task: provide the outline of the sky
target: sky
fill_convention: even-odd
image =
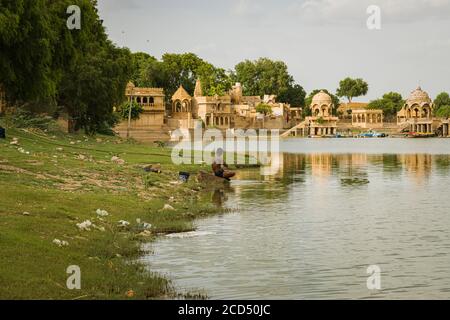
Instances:
[[[369,94],[354,101],[367,101],[381,97],[385,92],[396,91],[406,97],[419,85],[433,98],[442,91],[450,92],[450,0],[98,0],[99,12],[110,37],[117,45],[128,47],[134,52],[142,51],[159,58],[166,52],[175,53],[193,52],[218,67],[233,69],[236,64],[247,59],[254,60],[261,57],[284,61],[297,82],[308,91],[325,88],[335,93],[340,81],[348,76],[362,78],[369,83]],[[371,5],[377,5],[380,9],[381,25],[379,30],[369,30],[367,23],[369,16],[366,9]]]

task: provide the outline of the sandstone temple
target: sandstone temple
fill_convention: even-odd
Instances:
[[[392,135],[408,132],[424,134],[436,134],[446,137],[450,136],[449,120],[433,117],[434,107],[433,102],[429,95],[419,87],[411,93],[402,109],[398,112],[396,123],[385,122],[382,110],[367,109],[367,103],[357,103],[334,105],[332,97],[326,91],[321,91],[314,96],[309,107],[311,111],[311,115],[303,117],[303,111],[301,107],[295,107],[277,101],[275,95],[253,96],[244,96],[241,84],[236,83],[228,93],[222,96],[208,96],[203,94],[201,81],[197,81],[192,95],[181,86],[176,91],[169,101],[165,101],[165,94],[162,88],[139,88],[129,83],[126,89],[126,97],[142,106],[143,111],[138,120],[132,120],[130,130],[130,136],[144,142],[169,140],[172,132],[178,129],[215,128],[220,130],[235,129],[279,129],[283,137],[294,136],[317,137],[334,137],[340,134],[351,134],[355,131],[362,130],[387,132]],[[123,137],[127,136],[128,126],[126,119],[114,129]],[[269,105],[272,111],[268,114],[261,114],[257,112],[259,104]]]
[[[397,122],[399,126],[404,127],[413,132],[428,133],[432,133],[439,124],[439,120],[433,118],[433,110],[434,106],[432,101],[428,94],[419,87],[411,93],[404,106],[397,114]]]
[[[127,99],[141,105],[144,111],[137,120],[133,120],[131,124],[130,136],[141,141],[167,140],[171,132],[177,129],[214,128],[223,130],[236,128],[249,129],[288,129],[295,125],[300,118],[303,110],[299,107],[292,107],[288,104],[277,102],[275,95],[266,95],[262,98],[258,96],[244,96],[241,84],[236,83],[225,96],[203,96],[202,84],[198,80],[192,97],[182,86],[172,95],[169,108],[166,107],[163,89],[155,88],[139,88],[129,83],[126,90]],[[257,106],[262,103],[270,105],[272,113],[265,116],[257,113]],[[120,136],[126,137],[128,125],[127,121],[123,121],[115,129]]]

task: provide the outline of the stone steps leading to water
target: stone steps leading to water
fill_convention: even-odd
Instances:
[[[132,127],[130,131],[130,137],[140,142],[147,143],[152,143],[158,141],[170,141],[169,129],[164,126],[149,126],[147,127]],[[127,137],[127,126],[123,125],[118,125],[114,130],[120,137],[125,138]]]

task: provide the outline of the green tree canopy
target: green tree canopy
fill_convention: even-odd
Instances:
[[[16,105],[25,105],[36,104],[42,109],[35,112],[45,112],[45,105],[53,104],[61,106],[76,120],[76,126],[90,132],[114,123],[113,107],[124,101],[124,92],[127,81],[131,78],[130,65],[131,58],[128,50],[116,48],[108,39],[97,10],[97,0],[33,0],[2,0],[0,7],[0,82],[4,85],[9,102]],[[81,30],[68,30],[66,23],[68,17],[67,8],[75,3],[81,10]]]
[[[59,19],[59,32],[72,38],[72,42],[74,53],[69,57],[65,59],[66,64],[60,84],[58,95],[59,104],[65,107],[69,114],[76,122],[76,128],[84,128],[89,134],[115,124],[117,120],[113,113],[113,107],[121,104],[125,98],[124,92],[127,83],[132,76],[132,58],[128,49],[118,48],[109,41],[96,7],[96,1],[88,0],[80,0],[78,4],[82,13],[82,26],[80,30],[68,30],[65,24],[66,15],[65,10],[71,1],[67,0],[57,11],[64,9],[62,15],[63,19]]]
[[[6,1],[2,0],[0,7],[0,83],[3,83],[9,102],[14,102],[53,97],[56,93],[56,80],[51,70],[54,36],[50,22],[51,18],[46,6],[48,1],[42,0],[29,1],[23,0]]]
[[[240,82],[243,86],[243,91],[244,95],[258,96],[262,96],[266,94],[272,94],[277,95],[279,101],[289,103],[296,106],[303,106],[304,100],[306,94],[301,86],[294,83],[293,77],[289,74],[287,65],[281,61],[273,61],[267,58],[261,58],[255,61],[246,60],[240,63],[235,66],[235,71],[232,77],[234,82]]]
[[[394,92],[390,92],[385,94],[384,94],[382,98],[371,101],[368,106],[368,109],[378,109],[383,110],[383,113],[386,118],[394,118],[399,110],[400,111],[403,106],[405,102],[401,94]]]
[[[288,87],[287,91],[283,92],[277,97],[278,101],[286,102],[287,103],[291,104],[291,106],[296,107],[301,107],[305,106],[305,102],[306,92],[303,87],[297,84],[293,84],[295,85]]]
[[[264,116],[271,114],[272,112],[272,107],[270,105],[262,103],[261,103],[256,106],[256,112],[260,113],[266,115]]]
[[[367,94],[369,88],[367,82],[360,78],[356,79],[353,79],[348,77],[341,81],[336,93],[338,97],[346,97],[350,103],[352,102],[353,98],[363,96]]]
[[[178,54],[164,54],[161,61],[159,61],[153,57],[142,53],[133,54],[134,66],[134,79],[135,85],[143,87],[157,87],[164,88],[166,96],[166,100],[168,101],[181,84],[191,95],[193,93],[197,79],[201,80],[203,92],[206,96],[221,95],[226,94],[231,87],[231,80],[229,74],[223,69],[215,67],[192,53]]]
[[[136,120],[140,118],[141,113],[144,111],[143,107],[139,104],[135,102],[126,101],[120,106],[118,110],[117,110],[120,116],[120,118],[127,120],[129,118],[130,114],[130,107],[131,109],[131,118],[132,120]]]
[[[444,118],[450,118],[450,105],[443,105],[445,106],[441,106],[436,112],[436,116]]]
[[[132,54],[132,73],[131,82],[137,87],[158,87],[157,83],[161,83],[164,76],[162,68],[158,68],[159,64],[158,60],[154,57],[146,53],[141,52],[137,52]]]
[[[260,96],[267,94],[276,94],[279,101],[289,103],[295,106],[303,106],[306,93],[300,85],[294,83],[293,77],[289,74],[285,63],[262,58],[256,61],[245,61],[237,65],[235,72],[223,70],[191,53],[175,54],[164,53],[161,62],[145,53],[135,53],[133,57],[133,81],[137,86],[148,87],[159,87],[164,88],[167,102],[181,84],[192,95],[198,78],[201,82],[204,96],[226,95],[231,88],[233,82],[239,82],[243,84],[244,94]]]
[[[231,89],[232,85],[231,79],[229,74],[223,69],[214,67],[211,63],[203,63],[197,70],[197,75],[201,82],[204,95],[208,96],[212,96],[216,95],[221,96],[225,95]]]
[[[448,93],[446,92],[442,92],[435,98],[434,103],[434,111],[437,116],[442,117],[446,117],[447,111],[450,107],[450,97]]]
[[[83,128],[89,133],[95,132],[109,126],[113,126],[117,120],[113,113],[113,107],[121,104],[124,100],[124,94],[127,82],[131,74],[130,69],[130,56],[128,50],[116,48],[111,44],[102,46],[94,46],[91,53],[83,57],[79,57],[76,66],[66,73],[61,85],[60,94],[61,100],[71,116],[76,120],[76,128]]]

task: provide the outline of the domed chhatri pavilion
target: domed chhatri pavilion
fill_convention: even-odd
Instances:
[[[399,125],[410,126],[410,132],[433,133],[433,103],[427,92],[424,91],[419,87],[411,93],[404,106],[397,114],[397,121]]]
[[[332,111],[334,106],[331,96],[322,90],[313,97],[312,102],[310,108],[311,108],[312,116],[306,118],[306,125],[309,129],[309,135],[314,137],[315,136],[329,136],[336,135],[337,131],[337,126],[338,118],[332,115]]]
[[[310,108],[311,106],[312,115],[316,117],[326,117],[331,116],[332,112],[333,104],[331,96],[322,90],[313,97],[312,102]]]

